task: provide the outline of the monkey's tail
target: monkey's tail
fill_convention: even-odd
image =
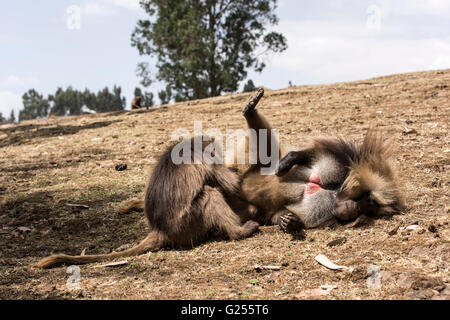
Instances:
[[[108,254],[77,256],[71,256],[62,254],[54,255],[45,258],[38,262],[34,267],[41,268],[50,268],[62,265],[77,265],[98,262],[109,261],[117,258],[135,256],[151,251],[156,251],[166,246],[167,242],[164,236],[156,231],[152,231],[147,237],[134,247],[120,252],[113,252]]]
[[[133,211],[143,211],[144,209],[144,200],[140,199],[133,199],[124,202],[118,205],[116,209],[117,213],[123,215],[123,214],[127,214]]]

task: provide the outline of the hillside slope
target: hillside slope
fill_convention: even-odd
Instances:
[[[240,111],[249,94],[240,94],[175,104],[148,111],[143,110],[60,118],[0,126],[0,299],[10,298],[159,299],[304,299],[450,299],[449,272],[450,250],[449,205],[449,178],[450,152],[448,132],[450,109],[450,70],[395,75],[362,81],[327,85],[294,87],[277,91],[268,91],[258,107],[267,115],[275,128],[279,129],[282,143],[300,146],[307,136],[338,134],[359,141],[370,124],[382,130],[397,146],[396,160],[408,200],[408,208],[405,213],[388,219],[368,220],[359,225],[306,231],[306,239],[299,240],[282,233],[278,227],[263,227],[261,232],[249,239],[235,242],[228,241],[210,242],[186,251],[168,250],[128,259],[128,264],[115,268],[97,267],[93,265],[81,266],[81,289],[73,291],[65,287],[68,276],[65,267],[42,271],[30,267],[38,259],[54,252],[78,254],[85,250],[86,254],[105,252],[136,243],[144,237],[147,231],[144,218],[140,212],[118,217],[113,208],[123,200],[141,196],[147,179],[158,156],[170,142],[171,133],[179,127],[193,131],[193,121],[202,121],[203,128],[235,129],[246,127]],[[325,254],[335,263],[355,268],[352,273],[327,270],[313,259],[317,254]],[[366,284],[374,279],[367,271],[371,265],[381,269],[381,288],[371,290]],[[255,270],[254,265],[281,266],[279,271]],[[420,225],[416,230],[391,232],[397,226],[406,227],[414,224]],[[328,292],[313,291],[323,285],[334,285],[334,289]],[[129,165],[127,170],[118,173],[113,167],[122,163]],[[326,245],[337,238],[346,238],[335,246]],[[89,205],[87,209],[69,206],[67,203]]]

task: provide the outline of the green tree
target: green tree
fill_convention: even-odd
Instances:
[[[113,89],[113,94],[114,96],[112,105],[110,107],[110,111],[113,111],[124,110],[126,106],[126,98],[124,97],[122,97],[122,90],[120,86],[114,86]]]
[[[143,95],[143,93],[141,89],[142,88],[136,87],[134,91],[134,97],[138,97],[138,96],[142,97]]]
[[[10,116],[8,120],[8,123],[15,123],[16,121],[14,110],[11,110]]]
[[[160,100],[161,105],[167,104],[171,101],[172,97],[172,91],[170,86],[168,84],[165,89],[161,90],[158,94],[158,96]]]
[[[96,110],[97,102],[97,97],[95,93],[92,93],[87,89],[86,88],[82,94],[82,104],[91,110],[95,111]]]
[[[253,81],[250,79],[251,80],[247,80],[249,81],[244,85],[243,92],[251,92],[256,90],[256,86],[255,86]]]
[[[31,89],[22,96],[23,103],[24,109],[19,111],[19,121],[28,120],[45,117],[49,114],[50,105],[48,100],[43,98],[43,95],[38,93],[35,89]]]
[[[279,33],[267,31],[267,26],[274,25],[279,21],[274,12],[277,0],[142,0],[140,4],[150,17],[148,20],[139,20],[132,36],[132,46],[136,47],[141,55],[156,56],[158,72],[156,78],[167,83],[175,93],[174,100],[187,100],[219,95],[224,92],[233,92],[237,90],[240,82],[247,76],[247,69],[252,68],[261,73],[265,66],[261,58],[264,52],[283,52],[287,47],[285,37]],[[138,67],[138,74],[148,83],[149,75],[148,64],[142,63]],[[168,101],[168,96],[167,91],[159,95],[163,103]]]
[[[2,113],[0,111],[0,124],[6,122],[6,119],[4,118]]]
[[[83,105],[83,97],[82,93],[77,90],[75,90],[70,86],[65,90],[61,88],[58,88],[55,94],[49,96],[49,100],[51,101],[53,105],[51,111],[53,113],[58,116],[73,115],[77,115],[81,114],[81,110]]]
[[[126,101],[125,97],[122,97],[121,87],[114,86],[111,93],[107,86],[96,94],[86,89],[83,92],[76,90],[70,86],[65,90],[59,87],[54,95],[49,95],[49,100],[52,104],[51,112],[58,116],[73,115],[78,115],[82,113],[83,106],[85,106],[91,110],[98,112],[103,112],[123,110],[126,105]]]

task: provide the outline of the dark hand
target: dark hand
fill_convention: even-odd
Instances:
[[[275,173],[278,176],[282,176],[289,172],[292,167],[298,163],[299,163],[299,159],[303,159],[303,155],[299,152],[289,152],[286,156],[281,159]]]
[[[281,216],[280,215],[279,221],[278,223],[283,232],[293,234],[298,232],[302,230],[303,229],[303,225],[299,218],[295,215],[291,213],[288,213]]]

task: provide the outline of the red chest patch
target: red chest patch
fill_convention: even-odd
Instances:
[[[312,172],[312,173],[309,178],[309,183],[306,184],[303,196],[303,198],[305,198],[323,189],[320,184],[320,175],[316,172]]]
[[[310,176],[309,178],[309,182],[314,183],[320,185],[320,176],[318,172],[315,172],[313,171]]]

